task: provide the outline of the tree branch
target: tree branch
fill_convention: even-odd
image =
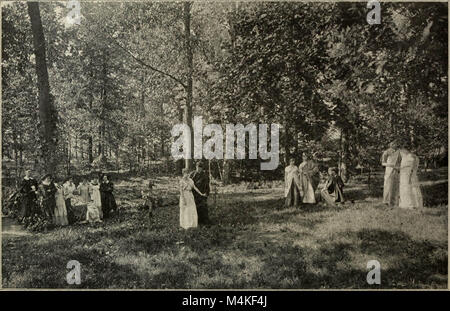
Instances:
[[[141,59],[137,57],[131,52],[124,47],[116,41],[106,29],[94,21],[90,20],[89,18],[89,22],[96,24],[99,28],[103,30],[102,36],[107,40],[118,47],[127,54],[134,60],[141,65],[153,71],[157,72],[170,78],[181,85],[182,87],[186,89],[187,85],[180,79],[176,77],[169,73],[159,69],[153,66],[148,64]],[[88,18],[85,15],[86,19]]]

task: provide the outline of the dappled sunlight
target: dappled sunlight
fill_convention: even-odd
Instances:
[[[381,262],[384,286],[388,288],[445,287],[444,277],[447,273],[447,205],[439,205],[419,210],[389,209],[382,204],[380,197],[367,197],[335,207],[329,207],[322,202],[316,205],[303,205],[298,208],[285,208],[282,188],[244,190],[240,195],[218,191],[215,202],[213,197],[208,198],[212,226],[183,230],[178,227],[180,207],[176,204],[156,208],[153,219],[148,219],[146,211],[129,202],[139,201],[139,191],[126,189],[138,189],[137,185],[144,184],[140,177],[117,183],[117,200],[125,200],[129,205],[122,205],[119,214],[101,224],[79,224],[25,237],[3,237],[3,283],[5,287],[67,287],[64,281],[65,264],[72,259],[78,259],[83,266],[84,280],[80,287],[87,288],[366,288],[367,261],[375,259]],[[358,196],[358,190],[368,194],[368,188],[356,185],[349,188]],[[173,178],[165,178],[164,182],[173,184]],[[163,185],[155,183],[155,188],[162,189]],[[26,266],[21,264],[26,257]]]

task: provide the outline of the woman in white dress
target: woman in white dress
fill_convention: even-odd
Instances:
[[[183,176],[180,180],[179,186],[180,192],[180,199],[179,203],[180,209],[180,226],[185,229],[192,228],[196,228],[198,225],[198,218],[196,206],[193,195],[192,190],[197,191],[200,195],[205,196],[205,194],[201,193],[195,185],[193,180],[189,176],[189,172],[187,169],[183,169]]]
[[[56,207],[54,213],[54,220],[55,224],[60,226],[64,226],[68,225],[68,220],[66,207],[64,197],[63,190],[63,186],[55,183],[55,185],[57,189],[57,191],[55,195],[56,203]]]
[[[89,186],[90,198],[92,200],[91,209],[94,207],[98,210],[98,213],[99,219],[103,219],[103,214],[101,202],[100,186],[98,178],[94,178]],[[96,214],[94,210],[92,214]]]
[[[319,169],[317,163],[309,158],[308,153],[303,153],[302,157],[303,161],[299,166],[299,174],[302,187],[303,191],[303,198],[302,203],[316,204],[315,193],[317,188],[320,181]]]
[[[404,148],[400,150],[401,158],[402,158],[400,166],[400,176],[399,207],[406,209],[417,209],[423,207],[423,199],[417,174],[418,169],[419,165],[419,159],[416,155],[409,151]]]

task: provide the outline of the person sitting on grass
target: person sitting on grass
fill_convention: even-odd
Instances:
[[[329,177],[324,187],[321,192],[322,197],[330,206],[335,207],[337,202],[344,203],[345,201],[343,193],[344,184],[340,176],[339,176],[336,168],[329,168],[328,173]]]
[[[99,209],[94,200],[92,200],[87,203],[86,218],[86,222],[92,223],[101,222]]]

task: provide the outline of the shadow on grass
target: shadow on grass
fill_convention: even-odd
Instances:
[[[369,270],[366,267],[368,254],[381,263],[381,272],[382,282],[380,288],[445,288],[447,284],[447,243],[435,243],[413,240],[402,232],[391,232],[380,230],[369,230],[365,229],[357,232],[343,232],[339,236],[356,242],[330,241],[324,241],[323,246],[318,249],[305,248],[289,245],[277,245],[268,240],[263,243],[264,247],[251,246],[245,251],[245,255],[255,255],[262,259],[264,263],[259,272],[255,273],[248,283],[257,288],[375,288],[366,282],[366,277]],[[432,278],[437,275],[446,276],[436,280]],[[383,264],[390,267],[383,270]]]

